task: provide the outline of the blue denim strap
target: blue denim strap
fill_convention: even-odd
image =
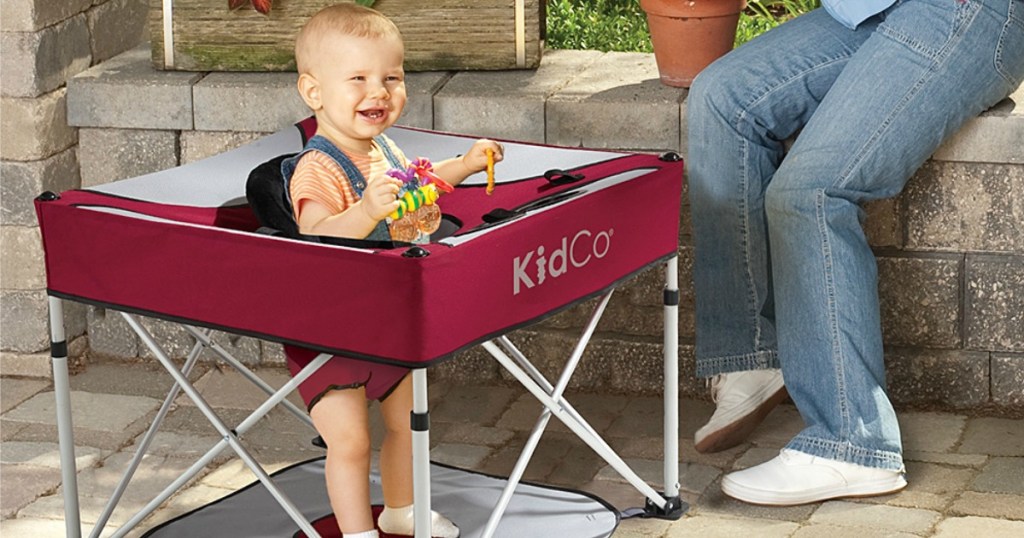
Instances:
[[[309,139],[301,152],[281,163],[282,174],[285,184],[285,194],[288,206],[292,207],[292,201],[290,195],[290,180],[301,157],[310,151],[316,150],[328,156],[341,167],[352,187],[355,194],[361,198],[367,183],[363,175],[348,156],[327,139],[318,134]],[[382,219],[365,239],[369,240],[384,241],[392,240],[386,224]],[[375,139],[391,165],[396,167],[397,157],[381,136]]]

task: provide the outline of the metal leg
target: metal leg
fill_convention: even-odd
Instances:
[[[294,522],[311,538],[319,536],[312,526],[284,493],[280,491],[267,474],[238,439],[238,434],[227,427],[192,384],[182,375],[144,327],[138,321],[134,316],[122,313],[130,326],[153,352],[158,360],[223,438],[207,455],[215,454],[221,450],[224,444],[230,445],[232,449],[267,489]],[[279,391],[275,397],[268,400],[249,417],[257,416],[252,422],[247,418],[243,423],[248,427],[285,397],[288,391],[292,390],[304,379],[296,376]],[[116,533],[114,537],[122,536],[158,505],[152,502]],[[331,357],[326,354],[321,354],[307,368],[311,373]],[[180,478],[171,486],[176,486],[172,493],[186,481]],[[161,495],[170,496],[166,489]],[[241,424],[236,430],[241,430]],[[195,469],[195,464],[190,470]]]
[[[679,451],[678,447],[679,427],[679,394],[678,347],[679,294],[678,285],[678,256],[674,256],[666,264],[666,282],[665,286],[663,343],[664,391],[663,397],[664,405],[664,478],[665,496],[669,498],[678,497],[680,488],[679,479]]]
[[[122,496],[163,421],[180,391],[180,386],[174,382],[164,401],[146,433],[138,444],[134,456],[124,472],[120,481],[113,492],[90,534],[90,538],[98,538],[113,512],[116,508]],[[181,371],[186,378],[191,372],[203,347],[202,343],[197,341],[194,345]]]
[[[62,480],[65,511],[66,535],[70,538],[79,538],[81,534],[80,509],[78,500],[77,473],[70,396],[70,386],[67,363],[67,344],[65,339],[63,305],[62,300],[51,296],[48,301],[49,305],[51,340],[51,358],[52,362]]]
[[[421,368],[412,370],[413,396],[413,407],[411,417],[413,461],[414,524],[415,538],[431,538],[431,499],[429,445],[429,423],[426,369]]]

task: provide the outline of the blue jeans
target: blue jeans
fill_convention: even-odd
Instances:
[[[902,469],[901,441],[895,413],[886,395],[875,260],[862,228],[864,202],[895,196],[937,147],[964,123],[1008,95],[1024,79],[1024,0],[898,0],[891,8],[850,31],[820,9],[773,29],[715,62],[697,77],[686,102],[689,128],[688,172],[695,250],[697,372],[699,376],[781,366],[786,385],[807,426],[786,447],[829,459],[885,469]],[[783,142],[801,131],[788,152]]]

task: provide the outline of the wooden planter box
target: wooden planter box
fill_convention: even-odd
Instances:
[[[410,71],[453,70],[483,70],[537,68],[541,56],[545,0],[378,0],[373,7],[390,17],[402,32],[406,46],[405,67]],[[169,22],[164,19],[163,0],[150,0],[150,29],[153,64],[160,69],[199,71],[286,71],[295,69],[293,50],[295,36],[303,24],[320,9],[339,0],[276,0],[268,17],[247,6],[231,12],[227,0],[173,0]],[[172,54],[164,58],[164,27],[168,22],[173,29],[170,33]]]

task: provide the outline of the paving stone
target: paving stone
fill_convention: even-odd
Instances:
[[[121,500],[112,514],[108,523],[112,525],[122,525],[149,502],[155,496],[189,467],[191,463],[180,459],[157,456],[146,456],[136,471]],[[81,471],[78,476],[78,486],[82,523],[95,523],[101,514],[115,486],[120,480],[126,465],[131,455],[126,453],[118,453],[107,459],[104,466]],[[63,509],[62,489],[59,494],[43,497],[26,507],[22,513],[30,517],[62,517]]]
[[[489,386],[478,386],[474,387],[466,386],[460,390],[452,393],[431,412],[431,419],[441,422],[465,421],[477,424],[493,425],[516,396],[516,391],[510,388]]]
[[[909,182],[904,192],[907,247],[914,250],[1020,252],[1024,244],[1024,236],[1018,224],[1024,217],[1021,212],[1021,200],[1024,195],[1024,167],[1005,164],[937,162],[926,162]]]
[[[665,534],[666,538],[672,538],[688,536],[700,536],[704,538],[732,538],[738,536],[755,536],[767,538],[774,537],[790,537],[799,526],[795,523],[783,521],[767,521],[751,518],[720,517],[716,515],[701,514],[693,517],[688,517],[671,524],[669,532]]]
[[[216,408],[228,408],[252,411],[264,403],[269,396],[235,370],[231,368],[220,370],[213,368],[206,372],[194,385],[203,396],[207,403]],[[279,388],[290,380],[289,376],[279,370],[255,372],[261,379],[275,389]],[[300,398],[293,392],[289,399],[304,411],[305,407]],[[195,405],[186,395],[182,394],[177,400],[178,405]]]
[[[941,453],[951,451],[959,440],[968,420],[965,416],[939,413],[917,412],[908,411],[897,414],[904,452],[918,451],[937,452]]]
[[[55,490],[61,482],[60,471],[52,467],[29,465],[3,465],[2,471],[4,479],[0,484],[0,517],[5,519],[11,517],[20,510],[31,503],[39,496]]]
[[[902,532],[894,532],[888,529],[881,529],[864,527],[839,526],[824,524],[814,524],[802,527],[793,534],[791,538],[912,538],[919,535],[915,534]]]
[[[140,46],[101,63],[68,80],[68,120],[70,125],[95,128],[185,130],[193,128],[193,107],[192,86],[204,76],[200,73],[176,71],[157,71],[152,67],[149,46]]]
[[[904,451],[904,461],[913,461],[974,468],[978,469],[984,466],[988,462],[988,457],[984,455],[970,454],[949,454],[924,451]]]
[[[997,456],[1024,456],[1024,428],[1021,428],[1020,420],[1005,419],[989,417],[980,417],[969,420],[959,452],[970,454],[985,454]]]
[[[998,256],[968,255],[965,289],[965,321],[966,343],[969,348],[999,351],[1024,351],[1024,339],[1019,338],[1024,330],[1024,256]],[[1013,225],[1018,228],[1021,219],[1017,219]]]
[[[498,447],[503,445],[514,437],[513,432],[501,427],[478,426],[470,423],[453,423],[447,429],[441,441],[447,443],[456,443],[473,444],[491,447]],[[436,437],[432,431],[431,438]]]
[[[77,437],[81,433],[93,432],[104,435],[113,440],[118,438],[125,439],[130,427],[158,406],[159,402],[151,398],[113,394],[97,394],[71,390],[72,418]],[[56,425],[56,405],[53,391],[38,394],[6,413],[4,417],[7,420],[52,426]]]
[[[660,85],[654,58],[651,54],[609,52],[591,64],[568,84],[548,99],[546,110],[546,139],[549,144],[586,147],[649,150],[679,150],[681,145],[680,114],[684,90]],[[635,121],[637,117],[646,118],[643,122]]]
[[[906,461],[908,487],[894,494],[875,497],[866,497],[855,501],[870,504],[884,504],[890,506],[930,510],[942,512],[960,492],[964,490],[974,477],[976,470],[971,468],[959,468],[919,462]]]
[[[6,469],[8,465],[23,465],[60,469],[60,460],[59,445],[55,443],[9,441],[4,443],[3,451],[0,455],[0,463],[4,464]],[[106,456],[105,452],[92,447],[78,446],[75,450],[75,461],[77,469],[84,469],[92,466],[102,457]]]
[[[680,463],[679,470],[680,489],[698,494],[704,493],[712,483],[716,481],[721,474],[721,470],[710,466],[692,463]],[[623,461],[645,482],[660,491],[664,491],[664,462],[660,460],[643,460],[630,458]],[[611,465],[604,465],[594,477],[595,481],[608,480],[606,481],[628,482]]]
[[[553,93],[566,85],[578,73],[603,55],[597,51],[577,51],[555,50],[544,54],[538,69],[485,72],[458,72],[434,95],[435,125],[438,130],[471,134],[475,136],[519,140],[540,143],[545,142],[545,124],[537,119],[545,116],[545,101]]]
[[[830,501],[821,505],[810,518],[810,522],[846,526],[854,525],[900,532],[920,533],[930,530],[941,517],[940,513],[935,511],[875,505],[867,505],[843,501]]]
[[[948,513],[956,515],[992,517],[1002,519],[1024,520],[1024,496],[993,493],[984,493],[965,491],[960,496],[950,507]]]
[[[774,449],[775,454],[799,433],[804,427],[804,422],[795,406],[790,404],[784,404],[779,406],[769,414],[763,422],[752,433],[748,439],[749,442],[757,446]]]
[[[0,377],[0,413],[5,413],[12,408],[18,405],[32,396],[42,391],[50,386],[49,381],[34,379],[21,379],[9,377]]]
[[[165,398],[173,382],[169,374],[154,361],[140,361],[130,362],[119,360],[105,360],[99,359],[90,363],[81,371],[71,377],[70,384],[72,391],[146,397],[161,403]]]
[[[1024,522],[1016,521],[1008,521],[990,518],[972,517],[964,517],[962,518],[950,518],[943,521],[936,528],[935,538],[953,538],[983,536],[987,538],[1015,538],[1024,534]]]
[[[475,468],[481,464],[492,452],[491,448],[474,445],[466,444],[442,443],[433,448],[430,455],[432,461],[461,468]]]
[[[628,397],[582,393],[571,393],[565,395],[566,399],[581,416],[597,431],[604,431],[615,419],[628,402]],[[517,399],[500,418],[496,425],[500,428],[516,431],[531,431],[544,408],[532,394],[524,394]],[[570,432],[569,428],[553,415],[547,427],[549,431]]]
[[[989,402],[989,353],[960,350],[953,351],[924,349],[896,348],[886,353],[888,395],[895,405],[938,405],[944,408],[967,409]]]
[[[780,454],[779,448],[761,448],[753,447],[748,450],[738,459],[734,463],[731,470],[734,471],[752,467],[768,461],[774,458]]]
[[[66,536],[66,522],[62,519],[52,519],[25,517],[20,517],[16,519],[6,519],[0,522],[0,534],[7,538],[33,538]],[[108,537],[117,529],[109,525],[100,536]],[[87,536],[92,529],[92,525],[82,525],[81,536]],[[125,538],[137,538],[141,534],[132,532],[127,534]]]
[[[1010,458],[996,457],[991,459],[971,485],[971,489],[981,492],[1004,493],[1020,495],[1024,494],[1024,458]]]
[[[647,438],[660,438],[663,430],[662,417],[663,402],[661,398],[647,397],[634,397],[622,410],[620,415],[608,428],[604,433],[611,437],[637,436]]]
[[[672,522],[663,520],[639,518],[632,518],[621,521],[615,531],[613,536],[616,538],[659,538],[665,535]]]
[[[37,353],[16,353],[0,352],[0,370],[7,376],[13,376],[48,379],[52,378],[51,356],[49,352]]]
[[[878,257],[879,293],[884,341],[887,345],[951,348],[959,347],[961,342],[960,329],[960,290],[962,277],[961,255],[936,258]]]

